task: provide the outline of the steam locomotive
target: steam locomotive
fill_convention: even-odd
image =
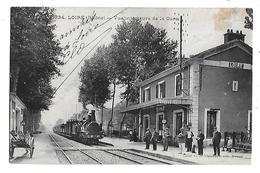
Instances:
[[[104,132],[102,131],[102,127],[96,122],[95,115],[95,110],[91,110],[86,119],[85,116],[81,121],[76,119],[71,119],[69,120],[65,123],[57,125],[53,128],[53,132],[57,134],[61,135],[76,141],[86,144],[97,144],[99,140],[100,139],[104,137]]]

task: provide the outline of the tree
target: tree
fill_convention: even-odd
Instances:
[[[63,64],[58,57],[61,55],[61,48],[56,40],[53,31],[56,25],[53,24],[54,8],[32,7],[11,7],[11,25],[10,48],[10,91],[16,93],[26,105],[29,111],[35,112],[48,109],[54,94],[54,88],[52,87],[50,82],[52,78],[61,75],[58,66]]]
[[[84,108],[85,108],[87,104],[91,104],[97,107],[99,107],[103,108],[104,103],[108,100],[110,99],[110,92],[109,88],[110,82],[108,76],[108,71],[107,64],[104,57],[106,56],[107,49],[103,46],[104,47],[99,47],[93,56],[89,59],[85,60],[85,62],[82,68],[81,67],[80,78],[81,84],[79,88],[80,89],[79,98],[80,102],[82,103]]]
[[[106,56],[104,57],[107,64],[108,72],[108,76],[110,83],[111,84],[113,85],[112,98],[111,112],[111,116],[108,123],[107,129],[107,133],[111,132],[110,134],[112,138],[112,131],[113,123],[112,125],[114,114],[114,107],[115,101],[116,85],[119,84],[118,81],[117,67],[115,62],[113,58],[110,57],[113,56],[112,49],[113,51],[113,44],[110,44],[106,49]]]
[[[245,25],[244,26],[245,28],[253,30],[253,9],[251,8],[246,8],[246,12],[248,16],[245,17],[245,22],[244,20]]]
[[[119,83],[123,84],[126,88],[125,92],[122,94],[122,98],[126,100],[126,108],[128,105],[129,101],[136,102],[139,94],[135,85],[137,81],[144,80],[164,70],[168,67],[175,61],[177,42],[169,39],[165,30],[163,29],[156,28],[149,23],[142,24],[140,20],[136,19],[133,19],[128,22],[123,21],[123,23],[117,26],[116,30],[116,34],[112,36],[113,40],[111,53],[111,57],[114,61],[116,65],[116,69],[118,76]],[[121,128],[124,120],[125,114],[122,119]]]

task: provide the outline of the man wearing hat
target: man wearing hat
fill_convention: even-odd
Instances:
[[[220,155],[220,145],[219,147],[221,138],[221,134],[217,129],[217,127],[214,127],[213,138],[212,139],[214,152],[214,156],[216,156],[217,153],[218,155],[219,157]]]
[[[144,139],[146,143],[146,148],[144,149],[149,149],[151,139],[152,135],[148,127],[147,130],[146,130]]]
[[[163,147],[164,145],[163,151],[167,151],[168,149],[168,143],[169,143],[168,139],[170,135],[168,128],[169,127],[165,127],[165,129],[163,131]]]
[[[203,134],[201,129],[198,130],[198,135],[196,139],[197,139],[198,147],[198,155],[203,155],[203,141],[205,138],[204,134]]]
[[[156,128],[154,128],[152,134],[151,141],[153,145],[153,150],[157,150],[157,143],[159,136],[159,134],[156,130]]]

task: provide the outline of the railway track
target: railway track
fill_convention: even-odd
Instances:
[[[64,151],[54,138],[52,135],[49,135],[51,139],[59,149],[68,162],[69,164],[73,164],[73,163]]]
[[[92,161],[87,163],[94,164],[102,164],[102,163],[93,157],[89,155],[80,149],[65,141],[65,143],[72,147],[73,148],[75,149],[68,149],[70,150],[62,148],[58,142],[56,141],[55,137],[52,137],[54,136],[50,134],[50,136],[55,144],[57,145],[59,149],[63,154],[66,158],[70,164],[77,164],[81,163],[77,161],[77,158],[75,162],[71,161],[74,160],[75,160],[75,159],[75,157],[70,156],[74,154],[79,155],[83,155],[88,156],[86,157],[90,159],[85,160],[87,159],[82,159],[83,163],[85,162],[83,161]],[[75,153],[76,150],[76,152],[79,152],[77,153]],[[74,158],[74,159],[72,159],[70,158]],[[63,141],[64,143],[64,140]],[[92,162],[93,161],[95,162]]]
[[[58,136],[54,136],[50,134],[50,137],[54,143],[58,148],[57,153],[57,155],[59,159],[62,164],[173,164],[173,163],[166,161],[162,161],[161,159],[157,159],[145,156],[131,152],[123,150],[124,149],[80,149],[70,143],[69,143],[63,139],[63,140]]]
[[[110,146],[114,147],[114,145],[112,144],[100,141],[99,140],[97,144],[87,144],[80,141],[73,140],[75,141],[85,145],[91,146],[95,145],[104,146]],[[70,136],[59,133],[56,133],[56,134],[64,137],[72,140]]]

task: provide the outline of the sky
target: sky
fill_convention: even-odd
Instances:
[[[112,35],[116,33],[115,29],[122,21],[122,19],[128,20],[132,17],[139,17],[144,22],[148,22],[159,28],[166,29],[168,38],[179,41],[179,16],[183,15],[183,54],[188,57],[218,45],[223,44],[224,39],[223,35],[228,29],[241,30],[246,35],[245,42],[252,47],[252,34],[251,30],[245,29],[244,26],[245,9],[237,8],[225,8],[220,9],[212,8],[204,8],[202,9],[196,8],[113,8],[56,8],[56,17],[55,21],[56,27],[55,33],[64,48],[67,44],[69,47],[63,52],[67,55],[64,59],[65,65],[60,68],[62,76],[53,79],[52,83],[54,87],[58,87],[71,72],[71,74],[57,91],[53,102],[48,111],[42,112],[42,122],[45,124],[54,124],[60,118],[66,120],[74,113],[82,111],[81,103],[78,102],[79,86],[80,86],[79,73],[85,59],[89,59],[99,45],[112,43]],[[82,26],[80,24],[82,16],[86,19],[86,16],[93,16],[93,14],[97,15],[95,19]],[[121,87],[116,87],[116,103],[120,102],[120,93],[125,89]],[[89,28],[93,28],[98,25],[101,26],[90,32]],[[111,100],[104,105],[111,108]],[[70,33],[67,36],[61,39],[61,35],[66,35],[66,32]],[[81,50],[80,45],[86,45]],[[75,48],[74,54],[72,53]]]

